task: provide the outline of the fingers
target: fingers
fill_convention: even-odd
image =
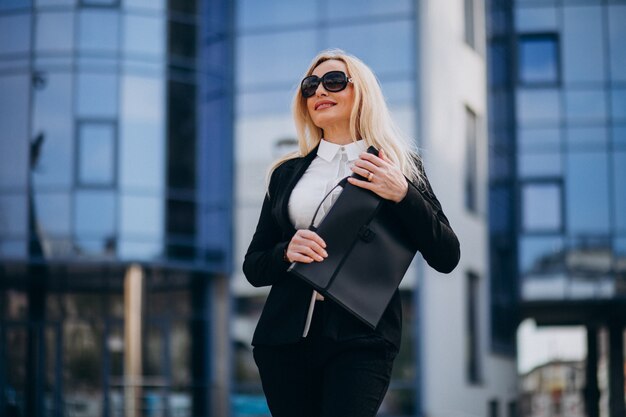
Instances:
[[[348,181],[352,184],[369,190],[374,191],[374,184],[368,181],[359,180],[353,177],[348,177]],[[382,196],[380,197],[384,197],[378,192],[376,193]]]
[[[364,160],[362,159],[358,159],[360,160],[356,160],[354,165],[360,168],[362,168],[366,170],[375,174],[375,175],[380,174],[382,168],[378,166],[369,161]]]
[[[383,167],[388,162],[377,156],[366,152],[364,152],[360,154],[360,160],[364,160],[369,162],[375,166],[379,167]]]
[[[317,233],[306,229],[301,229],[296,232],[288,246],[287,253],[288,260],[305,263],[310,263],[314,261],[322,262],[328,255],[325,249],[326,245],[325,243]]]

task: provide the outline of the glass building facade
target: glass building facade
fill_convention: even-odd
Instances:
[[[0,239],[0,414],[26,416],[83,416],[152,415],[205,415],[217,407],[210,398],[218,372],[214,365],[215,339],[219,333],[212,298],[232,269],[232,137],[233,100],[232,7],[228,1],[144,0],[17,0],[0,2]],[[141,324],[139,334],[128,334],[128,322],[133,310],[138,308]],[[128,363],[133,343],[129,339],[139,341],[138,358]],[[135,283],[139,283],[139,305],[131,300]],[[132,273],[129,265],[138,265],[139,274]]]
[[[626,112],[626,51],[623,46],[626,36],[626,2],[617,0],[538,1],[528,0],[506,1],[492,0],[489,5],[490,163],[490,221],[494,310],[508,315],[493,315],[495,333],[503,345],[512,345],[515,316],[535,318],[540,324],[575,324],[587,326],[589,343],[596,344],[597,327],[609,327],[611,368],[608,382],[611,387],[611,415],[623,415],[623,343],[626,291]],[[587,368],[587,403],[597,414],[597,378],[593,376],[595,368]],[[588,364],[597,361],[597,357],[588,357]],[[516,300],[520,309],[515,311]]]

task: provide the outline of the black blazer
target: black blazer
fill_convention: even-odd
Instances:
[[[296,231],[289,218],[288,203],[291,192],[317,154],[317,147],[306,156],[286,161],[273,172],[263,204],[258,225],[244,259],[243,272],[250,283],[255,287],[272,286],[253,337],[252,345],[277,345],[297,342],[302,338],[313,288],[286,271],[290,264],[283,260],[284,251]],[[419,188],[410,182],[406,197],[398,203],[387,200],[377,215],[390,217],[402,233],[406,233],[430,266],[440,272],[447,273],[452,271],[458,263],[460,256],[459,242],[427,180],[425,185]],[[401,334],[401,307],[399,294],[397,290],[376,329],[371,329],[335,303],[327,299],[323,321],[324,335],[336,340],[344,340],[366,336],[382,337],[399,349]]]

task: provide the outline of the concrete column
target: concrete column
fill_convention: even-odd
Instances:
[[[137,265],[131,265],[126,272],[124,287],[124,401],[125,417],[141,417],[142,381],[142,321],[143,299],[143,271],[141,267]]]
[[[618,322],[614,322],[609,325],[609,366],[608,370],[609,394],[609,417],[622,417],[626,415],[625,407],[624,392],[624,328],[622,323]]]
[[[586,384],[584,391],[584,397],[586,413],[587,417],[599,417],[599,406],[600,392],[598,386],[598,328],[594,325],[589,325],[587,328],[587,353],[585,375]]]

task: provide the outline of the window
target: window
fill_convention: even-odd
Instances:
[[[466,370],[468,382],[472,384],[480,384],[482,377],[480,355],[480,347],[479,314],[478,307],[481,303],[480,296],[480,283],[479,276],[473,272],[467,272],[467,290],[466,294],[467,298],[466,304],[467,312],[466,351]]]
[[[488,401],[488,409],[489,409],[488,413],[489,417],[499,417],[499,403],[497,399],[493,399]]]
[[[467,209],[472,212],[478,212],[478,181],[477,166],[478,168],[477,158],[478,154],[477,149],[477,117],[472,110],[466,107],[466,154],[465,177],[465,204]]]
[[[475,7],[474,0],[464,0],[464,34],[466,43],[474,49],[476,45],[475,32]]]
[[[524,85],[541,84],[559,84],[558,39],[555,34],[534,34],[532,35],[524,35],[519,38],[518,51],[518,58],[519,66],[518,71],[519,83]]]
[[[114,124],[109,122],[86,122],[80,124],[78,130],[78,183],[82,185],[110,186],[114,185],[115,179],[115,154],[116,142],[115,138],[116,134]]]
[[[555,182],[534,182],[522,185],[522,230],[526,232],[537,232],[560,231],[562,227],[562,204],[561,187],[559,183]]]

